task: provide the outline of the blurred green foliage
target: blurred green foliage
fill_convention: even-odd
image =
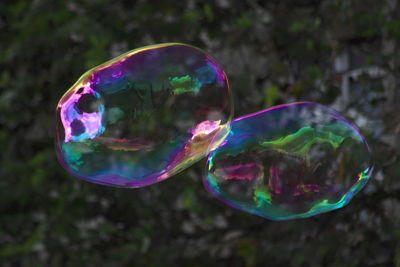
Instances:
[[[161,0],[117,1],[101,0],[53,1],[47,0],[3,0],[0,6],[0,266],[275,266],[400,266],[400,57],[400,2],[395,0],[275,0],[267,1],[245,0],[189,1]],[[167,181],[145,188],[133,190],[110,188],[83,182],[68,175],[57,162],[53,149],[54,111],[59,98],[87,69],[134,48],[155,43],[177,41],[200,47],[218,60],[229,76],[235,99],[235,117],[274,105],[303,100],[319,102],[333,107],[355,122],[369,139],[376,158],[376,170],[367,187],[344,209],[307,219],[284,222],[273,222],[232,209],[216,201],[203,190],[201,180],[204,161]]]

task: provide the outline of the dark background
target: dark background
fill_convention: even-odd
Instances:
[[[186,1],[174,0],[108,1],[2,0],[0,6],[0,266],[400,266],[400,53],[400,0],[302,0],[262,1],[250,0]],[[358,125],[369,141],[374,152],[376,166],[372,179],[349,205],[339,210],[310,218],[284,222],[274,222],[233,209],[217,201],[203,190],[201,180],[204,160],[163,183],[139,189],[119,189],[92,184],[76,179],[63,170],[56,160],[53,145],[55,107],[62,94],[88,69],[131,49],[150,44],[175,41],[184,42],[197,46],[216,58],[229,76],[235,100],[235,118],[277,104],[304,100],[313,101],[333,107]]]

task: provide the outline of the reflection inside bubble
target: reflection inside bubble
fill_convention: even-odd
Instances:
[[[339,208],[348,203],[356,192],[360,190],[368,179],[372,170],[372,164],[371,153],[365,140],[354,126],[334,111],[326,107],[314,103],[302,102],[275,107],[233,120],[231,124],[231,130],[228,136],[218,148],[209,155],[204,182],[207,190],[216,195],[218,199],[236,208],[268,218],[277,220],[281,220],[307,217]]]
[[[131,187],[145,186],[165,179],[186,168],[206,155],[208,148],[218,146],[227,134],[232,112],[230,92],[226,75],[214,60],[199,49],[183,44],[168,43],[136,49],[86,72],[61,98],[57,107],[57,125],[56,148],[58,157],[64,168],[75,176],[91,182],[114,186]]]

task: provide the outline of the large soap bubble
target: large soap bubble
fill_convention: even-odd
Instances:
[[[146,186],[165,179],[191,165],[206,155],[208,147],[217,147],[227,134],[232,112],[231,93],[225,73],[212,58],[200,50],[191,46],[175,43],[168,43],[144,47],[131,51],[86,72],[62,97],[57,106],[57,124],[56,147],[58,157],[64,168],[75,176],[91,182],[113,186],[132,187]]]
[[[363,187],[369,178],[372,171],[372,162],[371,153],[365,139],[353,125],[333,110],[318,104],[306,102],[301,102],[275,107],[235,119],[231,123],[231,131],[222,144],[209,155],[204,183],[208,191],[216,195],[218,199],[236,208],[274,220],[283,220],[308,217],[342,207]]]

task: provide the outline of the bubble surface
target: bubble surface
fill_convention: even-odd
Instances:
[[[207,190],[213,194],[221,201],[236,208],[267,218],[275,220],[284,220],[308,217],[342,207],[363,187],[369,178],[373,168],[371,152],[365,139],[353,125],[330,108],[312,102],[300,102],[275,107],[235,119],[231,123],[231,131],[221,145],[210,154],[207,163],[204,184]]]
[[[231,93],[225,73],[211,57],[195,47],[177,43],[166,43],[133,50],[88,71],[69,89],[59,101],[56,112],[57,125],[56,136],[56,149],[59,160],[65,169],[75,176],[94,183],[124,187],[139,187],[149,185],[165,179],[186,168],[206,155],[208,147],[217,147],[227,134],[232,113]]]

